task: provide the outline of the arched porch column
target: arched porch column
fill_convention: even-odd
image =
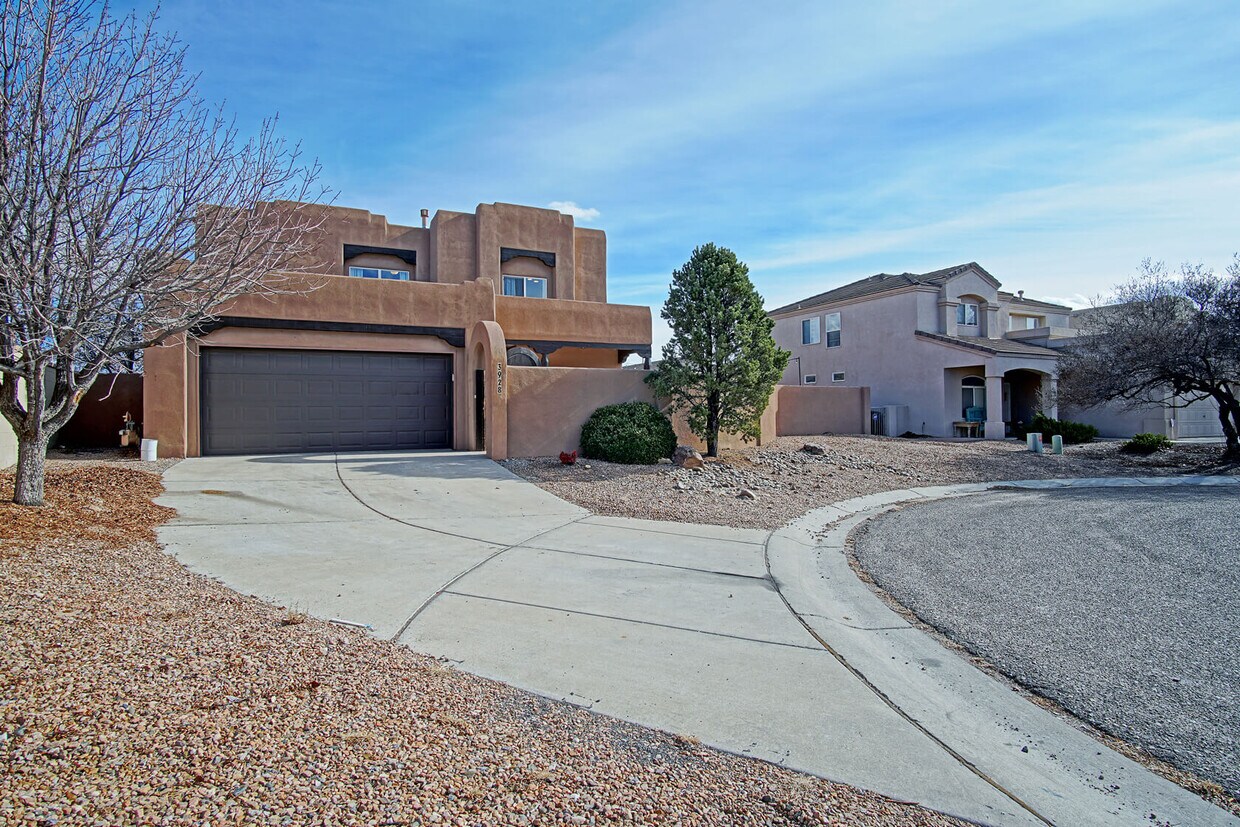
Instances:
[[[485,448],[487,456],[493,459],[506,459],[508,454],[507,411],[507,347],[503,330],[497,322],[484,320],[476,323],[468,334],[466,345],[468,357],[471,406],[468,418],[471,449],[478,450]],[[485,445],[478,445],[479,424],[477,418],[480,406],[484,422]],[[477,371],[482,371],[483,376],[480,389],[477,380]],[[480,390],[482,394],[482,406],[477,405],[477,396]]]
[[[1003,418],[1003,372],[996,373],[988,365],[985,379],[986,401],[985,439],[1006,439],[1006,430]]]

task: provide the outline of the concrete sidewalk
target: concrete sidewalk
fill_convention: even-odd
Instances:
[[[190,459],[168,470],[164,503],[178,508],[181,516],[161,530],[161,539],[180,560],[238,589],[325,616],[372,624],[377,634],[458,663],[463,669],[633,721],[696,737],[706,743],[864,787],[987,824],[1150,824],[1149,814],[1179,824],[1235,824],[1228,815],[1101,747],[980,673],[893,615],[854,578],[832,542],[818,546],[810,519],[776,533],[592,516],[519,479],[478,454],[424,453]],[[819,521],[862,518],[832,509],[812,516]],[[1028,754],[1023,733],[1038,733]]]

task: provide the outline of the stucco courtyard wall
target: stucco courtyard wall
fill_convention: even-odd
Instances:
[[[634,401],[655,402],[649,386],[645,384],[646,371],[594,368],[508,366],[507,371],[507,405],[508,455],[514,457],[554,456],[563,451],[580,450],[580,429],[594,410],[605,405]]]
[[[774,433],[779,436],[834,434],[864,434],[869,432],[870,408],[870,389],[866,387],[777,386],[773,400],[776,413]]]
[[[556,456],[562,451],[580,450],[580,429],[594,410],[605,405],[640,400],[666,408],[666,402],[656,401],[646,381],[649,371],[588,368],[522,367],[507,367],[507,419],[508,457]],[[869,388],[850,388],[777,386],[762,417],[759,444],[776,436],[834,433],[863,434],[869,431]],[[678,442],[705,451],[705,443],[693,434],[682,414],[671,415]],[[720,448],[735,449],[749,445],[737,434],[720,434]]]

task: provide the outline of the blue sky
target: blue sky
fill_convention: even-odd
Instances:
[[[580,223],[609,233],[610,299],[655,308],[657,348],[667,334],[657,316],[671,273],[700,242],[713,241],[736,250],[771,307],[877,272],[924,271],[976,259],[1011,290],[1081,304],[1129,276],[1143,257],[1225,266],[1240,247],[1240,19],[1231,2],[863,3],[713,3],[368,2],[172,0],[162,7],[161,26],[179,32],[207,99],[225,99],[247,127],[278,111],[282,131],[319,158],[337,203],[385,214],[396,223],[416,224],[421,207],[472,210],[479,202],[579,205]]]

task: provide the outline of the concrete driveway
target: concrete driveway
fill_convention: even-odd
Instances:
[[[378,635],[452,661],[465,670],[640,723],[696,737],[705,743],[850,783],[988,824],[1150,824],[1150,812],[1177,823],[1234,824],[1225,814],[1086,739],[1115,784],[1094,781],[1099,765],[1056,767],[1042,759],[1026,777],[1022,770],[1024,737],[1001,735],[1004,715],[1043,722],[1050,746],[1081,735],[961,662],[964,677],[945,684],[960,696],[938,705],[933,727],[891,697],[918,698],[927,660],[953,657],[894,616],[869,629],[864,597],[850,589],[805,524],[779,533],[593,516],[521,480],[478,454],[408,453],[188,459],[166,472],[164,504],[177,508],[180,516],[161,530],[161,540],[180,561],[235,588],[324,617],[370,624]],[[998,707],[985,706],[985,731],[956,708],[969,709],[972,693],[988,691],[986,682],[1000,688]],[[877,683],[858,665],[873,660]],[[965,727],[964,750],[952,745]]]

